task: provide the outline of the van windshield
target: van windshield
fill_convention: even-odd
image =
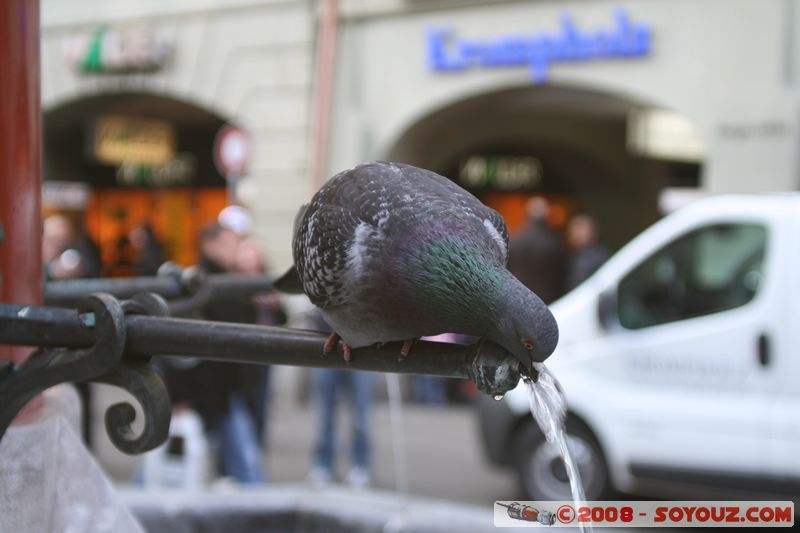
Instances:
[[[651,256],[622,279],[618,287],[619,319],[624,328],[637,329],[729,310],[746,304],[754,298],[762,281],[762,271],[767,239],[766,227],[754,224],[718,224],[693,231],[672,242]]]

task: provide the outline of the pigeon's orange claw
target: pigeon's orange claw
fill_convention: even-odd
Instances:
[[[351,348],[349,344],[343,343],[343,347],[344,359],[348,364],[351,360]]]
[[[326,341],[323,346],[323,355],[331,352],[339,341],[340,337],[334,330],[330,335]],[[349,363],[351,359],[351,354],[352,350],[351,346],[344,342],[342,345],[343,348],[344,360]]]
[[[410,352],[413,345],[416,341],[416,339],[409,339],[403,342],[400,353],[401,357],[401,358],[405,358]]]
[[[334,348],[338,342],[340,338],[338,334],[334,330],[329,336],[323,346],[323,354],[330,353]]]

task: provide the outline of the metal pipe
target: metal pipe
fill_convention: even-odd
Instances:
[[[275,276],[236,274],[229,273],[205,275],[201,273],[195,273],[187,276],[177,275],[162,275],[150,277],[110,278],[95,278],[54,281],[48,282],[45,287],[44,299],[46,304],[62,307],[74,307],[88,294],[99,292],[108,293],[119,299],[126,299],[143,292],[155,293],[168,300],[172,300],[171,311],[176,314],[201,307],[211,299],[221,297],[228,299],[245,297],[257,293],[271,290]]]
[[[126,353],[130,355],[165,356],[195,356],[207,359],[230,362],[318,367],[446,376],[461,378],[468,378],[468,369],[478,353],[477,344],[468,346],[430,342],[418,342],[408,356],[400,358],[400,343],[389,343],[381,347],[373,346],[353,350],[351,362],[347,363],[339,349],[324,355],[322,349],[326,337],[323,333],[286,328],[138,315],[127,315],[126,320]],[[84,348],[93,345],[95,336],[91,315],[79,315],[75,310],[12,304],[0,304],[0,343],[49,347]]]
[[[186,291],[180,278],[173,276],[155,276],[151,277],[109,278],[94,278],[51,281],[45,285],[44,298],[46,304],[65,307],[73,307],[88,294],[96,292],[103,292],[111,294],[117,298],[125,299],[142,292],[153,292],[169,299],[185,295]]]
[[[86,326],[76,310],[53,307],[45,307],[0,303],[0,344],[27,346],[82,348],[92,346],[95,341],[94,332]]]
[[[401,343],[389,343],[381,347],[373,346],[353,350],[351,361],[346,362],[340,349],[324,355],[322,349],[328,335],[317,332],[276,327],[169,318],[169,319],[134,315],[126,318],[127,333],[126,352],[133,354],[169,356],[173,355],[194,356],[221,361],[348,369],[414,374],[437,375],[463,378],[467,377],[466,367],[476,355],[475,347],[428,342],[419,342],[405,359],[400,356]]]

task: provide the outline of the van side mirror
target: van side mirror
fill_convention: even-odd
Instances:
[[[612,329],[619,325],[618,312],[618,306],[617,287],[613,286],[604,291],[599,295],[598,302],[598,317],[599,323],[603,329],[607,330]]]

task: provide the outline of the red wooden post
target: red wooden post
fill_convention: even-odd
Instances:
[[[39,0],[3,0],[0,4],[0,301],[7,302],[40,304],[42,300],[41,230],[41,120],[40,97],[40,33]],[[22,360],[30,350],[0,346],[0,359]]]

